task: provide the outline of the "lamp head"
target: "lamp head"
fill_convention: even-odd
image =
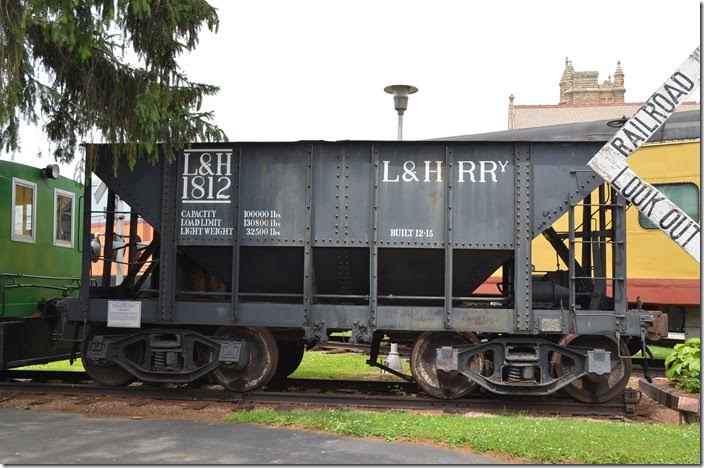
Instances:
[[[45,168],[41,170],[42,175],[45,177],[49,178],[54,179],[58,178],[60,171],[59,166],[56,164],[50,164],[45,167]]]
[[[408,100],[408,96],[417,92],[418,88],[408,85],[398,84],[400,85],[391,85],[384,88],[385,92],[394,96],[394,103],[395,109],[399,115],[403,114],[407,108]]]

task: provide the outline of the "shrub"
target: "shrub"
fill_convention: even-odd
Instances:
[[[684,389],[689,392],[699,392],[700,388],[700,362],[701,346],[699,338],[692,338],[683,343],[675,345],[674,351],[665,359],[666,375],[669,379],[677,382],[676,387],[680,389]]]

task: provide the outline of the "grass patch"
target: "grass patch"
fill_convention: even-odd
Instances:
[[[338,379],[346,379],[366,377],[380,373],[366,364],[367,356],[362,354],[326,354],[319,351],[306,351],[299,367],[290,377],[297,378]]]
[[[392,441],[433,441],[452,447],[469,447],[475,451],[509,455],[540,463],[558,463],[569,462],[611,464],[637,463],[646,464],[698,464],[700,456],[700,425],[677,426],[673,425],[646,424],[550,418],[536,418],[521,416],[465,417],[457,415],[428,415],[399,412],[363,412],[340,410],[278,412],[269,409],[256,409],[252,411],[231,413],[224,418],[227,423],[257,423],[275,426],[294,426],[357,437],[379,437]]]
[[[75,371],[80,372],[85,371],[80,358],[79,358],[74,361],[73,365],[70,364],[69,360],[57,361],[45,364],[32,365],[20,367],[15,369],[22,370],[30,370],[53,371]]]
[[[673,352],[673,348],[669,347],[658,346],[649,344],[648,347],[653,354],[654,359],[663,359],[663,360]],[[640,351],[634,356],[641,357],[643,352]]]
[[[380,374],[380,369],[367,365],[366,362],[369,356],[362,354],[328,354],[317,351],[306,351],[299,367],[290,377],[294,378],[337,379],[341,380],[350,379],[367,379],[378,378]],[[410,374],[410,368],[408,364],[402,360],[404,372]]]

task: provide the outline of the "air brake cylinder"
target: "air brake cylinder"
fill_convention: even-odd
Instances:
[[[533,302],[546,303],[559,305],[561,301],[566,304],[569,298],[569,288],[559,285],[555,280],[542,278],[542,279],[534,275],[532,283]]]

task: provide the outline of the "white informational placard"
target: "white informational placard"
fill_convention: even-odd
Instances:
[[[625,198],[698,262],[700,262],[700,225],[653,186],[640,179],[628,165],[627,158],[636,151],[662,126],[680,104],[685,101],[700,84],[700,47],[697,47],[687,59],[622,127],[587,164]]]
[[[107,323],[108,327],[133,328],[140,328],[141,324],[141,301],[108,301]]]

